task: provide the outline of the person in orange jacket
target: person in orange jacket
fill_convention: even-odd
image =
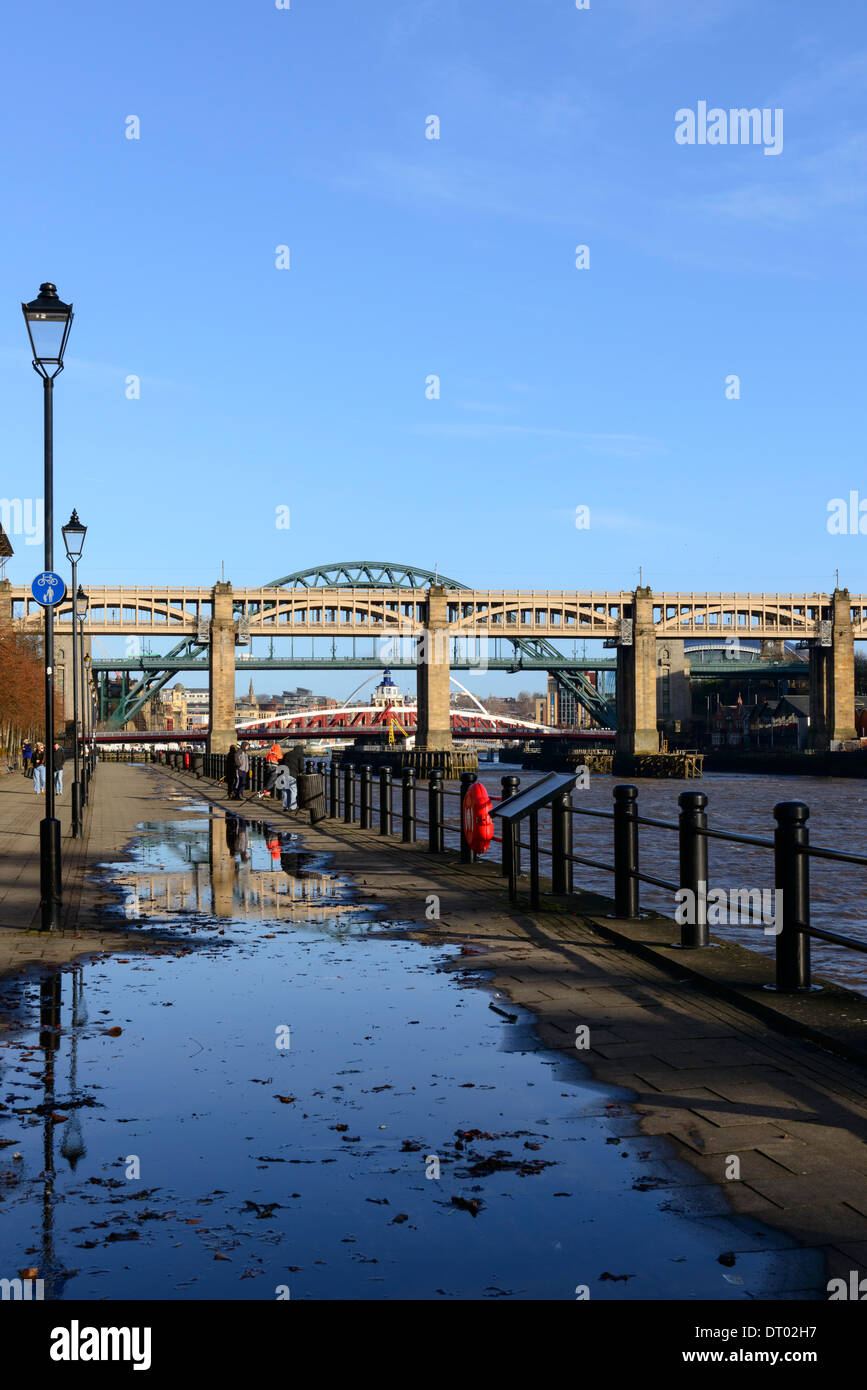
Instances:
[[[272,793],[271,789],[267,784],[271,779],[274,771],[278,765],[282,762],[283,756],[283,751],[279,744],[275,741],[266,755],[265,761],[269,766],[266,773],[266,787],[265,791],[259,793],[260,800],[263,796],[271,797]]]

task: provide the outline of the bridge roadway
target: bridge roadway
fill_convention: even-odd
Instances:
[[[266,587],[231,589],[233,613],[255,635],[358,635],[362,630],[407,637],[425,630],[429,590],[423,589],[324,588],[283,590]],[[613,640],[621,636],[621,620],[631,612],[636,595],[628,591],[474,590],[445,590],[444,626],[450,636],[579,636]],[[738,634],[753,638],[811,639],[819,637],[834,596],[817,593],[721,593],[667,592],[652,595],[652,622],[658,638]],[[214,616],[212,587],[162,586],[90,586],[87,630],[96,636],[165,633],[175,636],[198,636]],[[24,585],[9,585],[13,619],[26,628],[38,628],[44,612]],[[867,640],[867,595],[847,595],[855,637]],[[56,628],[61,631],[70,624],[71,602],[56,609]]]
[[[463,637],[484,657],[485,639],[502,637],[535,645],[540,662],[556,659],[555,638],[600,638],[617,649],[617,720],[604,698],[578,670],[562,674],[602,728],[617,725],[617,750],[630,754],[659,751],[658,641],[677,643],[689,637],[734,639],[743,638],[799,640],[810,644],[811,740],[817,749],[828,749],[855,738],[854,685],[854,640],[867,637],[867,597],[839,589],[832,593],[744,594],[655,593],[648,587],[616,592],[473,590],[448,581],[431,582],[429,588],[402,586],[402,577],[393,587],[268,586],[235,590],[225,581],[210,588],[91,588],[87,635],[168,632],[183,644],[192,640],[208,648],[210,672],[209,750],[224,751],[235,737],[236,646],[248,644],[253,636],[368,636],[390,639],[389,660],[412,659],[416,664],[419,716],[417,746],[422,753],[446,754],[453,740],[449,719],[452,642]],[[42,610],[23,587],[3,584],[0,621],[16,621],[26,632],[42,623]],[[69,630],[70,607],[60,609],[57,630]],[[142,699],[147,699],[162,676],[145,679]],[[405,652],[393,649],[406,638]]]
[[[382,657],[290,657],[277,658],[239,656],[238,669],[256,671],[297,671],[369,670],[416,671],[416,663],[408,660],[389,661]],[[517,674],[524,670],[534,672],[562,670],[590,672],[616,670],[617,661],[609,658],[578,658],[562,653],[558,656],[525,657],[519,661],[513,657],[487,657],[482,665],[465,657],[452,657],[449,664],[452,670],[496,670]],[[805,661],[772,661],[746,659],[742,656],[731,660],[725,658],[697,661],[691,666],[690,677],[697,680],[743,675],[766,676],[777,678],[805,678],[810,670]],[[205,674],[210,668],[207,658],[145,654],[138,657],[96,657],[91,662],[94,673],[129,672],[197,671]]]

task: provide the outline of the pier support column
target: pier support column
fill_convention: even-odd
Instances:
[[[11,629],[13,624],[13,613],[12,586],[10,580],[0,578],[0,628]]]
[[[816,750],[828,750],[835,742],[855,739],[854,684],[854,642],[849,591],[837,589],[832,595],[830,609],[830,631],[826,628],[810,650],[810,742]]]
[[[236,875],[236,868],[234,856],[228,846],[225,826],[212,818],[209,822],[209,858],[211,901],[211,912],[214,917],[229,918],[233,916]]]
[[[235,721],[235,627],[233,613],[231,583],[216,583],[212,592],[212,617],[210,625],[209,660],[209,731],[207,748],[210,753],[225,753],[236,740]]]
[[[417,715],[416,749],[421,752],[451,751],[454,747],[450,719],[450,666],[446,591],[443,586],[432,585],[428,592],[425,632],[416,640],[418,710]]]
[[[656,634],[653,619],[652,590],[647,586],[636,589],[633,596],[631,628],[623,631],[621,644],[617,648],[617,725],[615,748],[617,752],[629,755],[658,752]]]

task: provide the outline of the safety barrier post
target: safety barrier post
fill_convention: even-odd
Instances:
[[[344,767],[344,823],[351,824],[355,821],[354,788],[355,769],[352,764],[346,763]]]
[[[379,827],[381,835],[391,835],[393,827],[393,790],[392,769],[387,766],[382,766],[379,775],[380,788]]]
[[[572,863],[568,856],[572,851],[572,790],[566,789],[555,797],[552,804],[552,892],[561,896],[572,893]]]
[[[428,781],[428,839],[430,852],[439,853],[443,851],[443,828],[442,824],[443,808],[443,775],[441,769],[432,769],[429,774]]]
[[[775,831],[775,925],[779,925],[779,914],[782,909],[782,928],[776,936],[776,990],[783,992],[803,992],[811,989],[810,937],[802,928],[809,928],[810,916],[808,829],[809,807],[802,802],[782,802],[775,806],[774,813],[777,824]]]
[[[372,766],[366,763],[360,769],[360,825],[362,829],[369,829],[371,825],[372,791]]]
[[[502,839],[502,859],[501,870],[502,876],[516,879],[520,871],[520,852],[515,842],[518,837],[507,833],[508,826],[504,821]],[[520,779],[515,774],[501,777],[502,799],[506,800],[517,793],[520,785]]]
[[[529,813],[530,831],[530,868],[531,904],[533,908],[538,908],[540,900],[539,887],[539,853],[538,830],[538,811],[534,810]]]
[[[636,918],[640,916],[639,903],[639,881],[636,876],[639,862],[638,829],[636,822],[638,789],[633,785],[618,785],[613,789],[614,805],[614,821],[615,915],[619,918]]]
[[[460,824],[460,858],[462,863],[473,863],[476,858],[465,835],[463,811],[465,797],[469,788],[477,779],[477,773],[468,770],[460,775],[461,790],[459,816]]]
[[[689,949],[699,949],[710,945],[707,918],[708,863],[708,838],[700,832],[708,826],[705,808],[709,799],[703,792],[684,792],[679,795],[680,817],[679,835],[680,887],[691,894],[691,902],[681,903],[681,912],[686,908],[681,926],[681,947]]]
[[[416,794],[415,771],[411,768],[404,768],[402,776],[402,843],[415,843],[416,815]]]

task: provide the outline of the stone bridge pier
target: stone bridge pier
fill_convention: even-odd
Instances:
[[[442,769],[446,777],[455,777],[465,770],[475,770],[478,765],[477,754],[456,750],[452,735],[450,705],[450,641],[447,592],[444,586],[432,584],[427,593],[425,608],[425,629],[415,637],[415,653],[417,684],[417,719],[415,751],[405,755],[406,761],[422,775],[434,768]]]
[[[828,750],[833,742],[856,738],[854,700],[854,640],[849,589],[837,589],[832,594],[827,617],[822,620],[820,636],[813,641],[810,650],[810,743],[817,750]]]
[[[211,753],[225,753],[236,740],[235,719],[235,654],[236,632],[233,610],[232,587],[228,581],[215,584],[212,593],[212,615],[209,628],[209,729],[207,749]]]
[[[623,620],[617,651],[616,689],[617,693],[617,727],[615,739],[615,752],[624,755],[655,753],[659,752],[659,736],[657,726],[657,668],[656,633],[653,621],[652,589],[645,585],[634,590],[631,617]]]
[[[416,639],[415,650],[418,707],[417,716],[416,749],[422,752],[450,751],[454,748],[450,717],[450,665],[446,591],[444,587],[432,585],[427,594],[425,629]]]

